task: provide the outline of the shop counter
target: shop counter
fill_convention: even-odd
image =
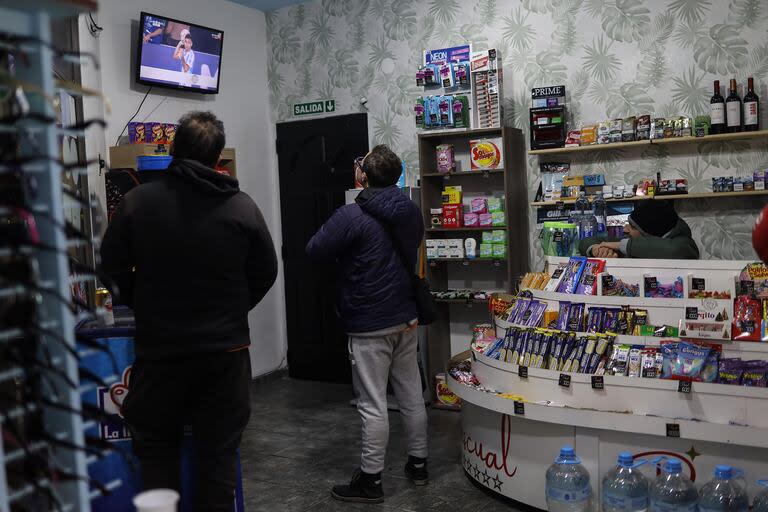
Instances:
[[[674,456],[683,460],[685,470],[698,487],[710,480],[715,464],[729,464],[744,470],[751,499],[761,490],[754,481],[768,477],[768,389],[698,382],[681,385],[679,381],[606,375],[595,378],[591,375],[525,367],[491,358],[474,348],[453,358],[452,364],[468,359],[480,386],[471,386],[448,376],[449,388],[462,399],[462,463],[467,476],[490,491],[532,507],[545,510],[545,473],[563,444],[572,444],[589,472],[594,496],[599,496],[601,477],[616,464],[617,453],[624,451],[649,460],[661,455]],[[652,274],[668,278],[705,273],[708,282],[721,289],[733,289],[734,279],[746,262],[694,262],[634,260],[608,260],[608,270],[622,279]],[[649,310],[649,317],[671,325],[683,316],[688,302],[702,299],[663,299],[564,295],[531,290],[534,299],[547,300],[554,309],[560,299],[595,305],[628,305]],[[727,341],[716,341],[722,344],[723,356],[768,360],[768,343]],[[620,336],[616,343],[658,345],[659,338],[636,336]],[[642,469],[649,478],[655,477],[654,468],[649,464]],[[497,335],[511,325],[498,319]],[[732,299],[716,305],[733,307]],[[599,500],[593,500],[593,508],[597,510]],[[564,261],[553,257],[551,264]]]

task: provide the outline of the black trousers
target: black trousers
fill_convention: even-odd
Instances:
[[[236,452],[250,415],[249,386],[252,377],[248,349],[234,352],[207,354],[171,360],[152,360],[138,358],[132,368],[128,393],[123,405],[123,414],[132,434],[134,451],[139,460],[145,489],[164,488],[180,490],[180,456],[184,425],[191,425],[195,444],[194,510],[202,512],[231,512],[233,506],[237,466]]]

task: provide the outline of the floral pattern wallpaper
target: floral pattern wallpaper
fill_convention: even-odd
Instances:
[[[444,47],[471,41],[475,49],[497,48],[504,62],[504,118],[507,125],[520,128],[527,137],[531,87],[566,84],[569,125],[648,113],[660,116],[707,114],[713,79],[719,79],[724,88],[732,76],[738,80],[742,97],[747,77],[754,77],[758,96],[768,108],[768,2],[764,0],[422,0],[315,0],[267,13],[269,52],[268,80],[273,121],[291,121],[293,103],[334,98],[339,114],[363,111],[359,98],[366,97],[371,144],[384,143],[396,148],[411,173],[419,174],[412,104],[419,92],[414,77],[423,49]],[[715,142],[576,153],[566,159],[572,162],[572,174],[604,173],[609,184],[630,184],[661,171],[663,179],[687,178],[691,192],[710,192],[712,176],[749,176],[757,169],[768,169],[768,138],[750,141]],[[754,259],[750,238],[753,221],[764,201],[759,198],[734,200],[724,199],[677,201],[678,211],[689,222],[704,259]],[[527,156],[528,196],[532,199],[539,184],[539,157]],[[540,269],[542,257],[538,242],[531,243],[530,265]],[[535,238],[535,211],[530,208],[531,237]],[[768,117],[761,114],[763,127]]]

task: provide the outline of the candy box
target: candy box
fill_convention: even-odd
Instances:
[[[501,136],[495,138],[491,138],[475,140],[470,140],[470,167],[472,171],[492,170],[503,168],[503,144]]]
[[[570,130],[567,135],[565,142],[565,147],[579,147],[581,140],[581,130]]]
[[[458,204],[462,202],[462,197],[463,195],[461,186],[449,186],[445,187],[441,194],[442,196],[442,204]]]
[[[165,132],[163,127],[163,123],[148,122],[150,123],[145,123],[145,131],[147,134],[147,142],[155,144],[165,144],[166,142]]]
[[[128,136],[130,144],[138,144],[148,142],[147,138],[147,134],[144,122],[130,122],[128,125]]]
[[[750,263],[743,268],[739,278],[741,294],[750,295],[760,299],[764,299],[768,298],[768,267],[762,263]]]
[[[679,321],[679,335],[681,338],[704,339],[731,340],[731,324],[728,322],[709,320],[690,320],[684,319]]]
[[[178,126],[177,124],[173,123],[164,123],[163,126],[164,133],[166,141],[169,144],[174,142]]]
[[[444,173],[454,172],[456,169],[456,165],[454,153],[454,146],[451,144],[444,144],[436,146],[437,172]]]

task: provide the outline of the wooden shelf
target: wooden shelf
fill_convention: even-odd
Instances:
[[[704,199],[728,197],[738,197],[761,196],[768,195],[768,190],[762,190],[758,191],[726,192],[717,193],[713,192],[681,194],[659,195],[651,197],[645,196],[635,196],[630,198],[614,199],[607,199],[606,202],[633,202],[647,200],[687,200]],[[550,201],[544,201],[540,202],[530,202],[531,206],[539,207],[548,206],[555,206],[558,202]],[[576,199],[569,199],[558,201],[567,204],[574,203]]]
[[[481,227],[471,227],[449,228],[429,228],[424,231],[429,232],[453,232],[480,231],[505,230],[507,229],[506,226],[497,227],[489,226],[483,226]]]
[[[485,136],[491,134],[502,134],[503,127],[498,128],[461,129],[427,131],[419,132],[417,136],[421,139],[463,136]]]
[[[768,137],[768,130],[760,130],[762,131],[730,133],[710,135],[703,137],[681,137],[662,139],[655,139],[638,141],[591,145],[587,146],[568,147],[538,150],[529,150],[528,155],[547,155],[556,154],[575,153],[587,151],[601,151],[639,146],[646,146],[656,144],[681,144],[740,140],[745,140]]]
[[[503,174],[505,169],[492,169],[494,170],[480,171],[465,171],[444,173],[436,172],[428,172],[420,174],[423,177],[438,177],[449,178],[455,176],[486,176],[490,174]]]
[[[458,298],[454,299],[438,298],[434,298],[436,303],[459,304],[466,304],[470,305],[475,304],[487,304],[489,299],[464,299]]]
[[[109,148],[109,167],[112,169],[131,169],[136,170],[136,159],[140,156],[167,156],[171,144],[140,143],[142,144],[125,144],[117,146],[113,146]],[[220,165],[228,170],[233,177],[237,177],[235,148],[223,148],[220,158]]]

